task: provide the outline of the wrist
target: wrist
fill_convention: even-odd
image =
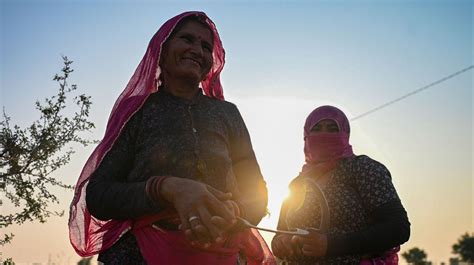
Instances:
[[[170,200],[162,195],[162,193],[163,183],[169,179],[171,177],[167,176],[154,176],[147,180],[145,188],[146,195],[155,205],[159,206],[163,206],[167,204]]]
[[[176,193],[177,188],[176,190],[177,183],[180,179],[176,177],[168,177],[162,181],[159,192],[161,198],[170,203],[174,203],[174,201]]]

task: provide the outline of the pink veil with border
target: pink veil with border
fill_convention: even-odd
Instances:
[[[215,25],[205,13],[192,11],[180,14],[168,20],[155,34],[151,40],[144,56],[124,90],[116,101],[109,117],[104,138],[89,157],[81,173],[76,185],[73,199],[70,206],[69,223],[69,233],[70,241],[76,252],[81,256],[90,256],[98,253],[110,247],[125,233],[131,229],[132,220],[120,221],[114,220],[102,221],[92,217],[86,206],[85,193],[90,176],[97,168],[106,154],[113,146],[121,131],[132,115],[140,109],[149,95],[157,91],[160,84],[158,80],[161,70],[158,64],[160,57],[162,46],[180,20],[188,16],[204,16],[214,36],[213,65],[206,77],[200,84],[206,96],[223,100],[223,92],[220,80],[220,74],[225,62],[225,53]]]

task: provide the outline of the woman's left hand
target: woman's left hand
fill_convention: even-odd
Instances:
[[[297,244],[301,247],[301,253],[306,256],[323,257],[326,255],[327,249],[327,235],[320,233],[317,229],[311,228],[306,229],[311,233],[306,236],[292,236],[292,243]]]
[[[229,223],[219,216],[214,216],[211,218],[211,222],[215,225],[219,227],[222,231],[227,232],[231,230],[237,224],[235,223],[233,224]],[[225,205],[228,210],[234,213],[236,217],[240,217],[241,215],[239,207],[236,201],[232,200],[228,199],[230,200],[226,200],[222,201]]]

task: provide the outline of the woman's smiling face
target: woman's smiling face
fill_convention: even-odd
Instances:
[[[183,78],[198,83],[204,79],[211,68],[213,63],[213,59],[212,55],[213,49],[213,38],[211,30],[203,24],[192,20],[184,22],[177,32],[174,32],[166,42],[162,54],[161,66],[164,74],[165,82],[167,78]]]

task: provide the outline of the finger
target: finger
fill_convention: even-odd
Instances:
[[[289,254],[283,246],[282,242],[278,240],[275,240],[272,244],[272,249],[274,253],[277,257],[284,258],[290,256]]]
[[[276,245],[276,254],[277,252],[279,256],[284,258],[285,257],[286,257],[292,256],[292,253],[286,249],[283,243],[281,242],[277,242]]]
[[[221,217],[217,216],[213,216],[211,219],[211,220],[216,226],[220,228],[223,234],[229,233],[233,233],[240,230],[245,228],[245,224],[244,226],[243,224],[238,222],[236,223],[230,223]]]
[[[186,224],[182,223],[178,225],[178,229],[179,229],[184,232],[185,231],[189,229],[190,229],[190,225],[189,222],[184,223]]]
[[[311,256],[318,256],[318,249],[306,244],[302,246],[301,251],[304,255]]]
[[[287,253],[288,256],[294,256],[296,254],[295,250],[292,245],[293,244],[289,244],[289,242],[282,242],[282,247],[284,248],[284,252]]]
[[[184,233],[186,237],[191,243],[193,245],[197,243],[198,242],[196,237],[193,232],[191,228],[184,230]]]
[[[209,196],[207,202],[211,211],[212,215],[217,216],[219,216],[223,218],[228,222],[235,224],[237,221],[234,214],[233,210],[227,208],[226,204],[220,201],[213,196]]]
[[[199,214],[195,213],[194,213],[192,214],[191,214],[187,221],[188,225],[189,226],[182,225],[182,230],[187,238],[189,240],[193,243],[197,243],[199,240],[194,230],[200,225],[200,223]]]
[[[208,231],[206,227],[202,222],[200,215],[200,214],[196,215],[193,216],[199,216],[199,218],[192,218],[191,216],[190,220],[191,228],[196,240],[197,241],[202,244],[208,243],[210,239]]]
[[[301,244],[297,243],[299,244],[290,243],[292,244],[290,244],[293,251],[294,255],[301,255],[302,253],[301,248]]]
[[[232,193],[229,192],[225,193],[212,187],[212,186],[207,185],[207,190],[212,194],[218,199],[223,201],[228,200],[230,200],[232,197]]]
[[[211,239],[215,240],[219,239],[219,241],[222,240],[222,233],[221,229],[212,222],[212,217],[208,210],[204,207],[200,207],[199,206],[198,211],[201,217],[202,224],[207,228],[207,230],[210,234],[207,235],[211,237]]]
[[[278,241],[283,252],[285,256],[291,256],[296,255],[292,246],[290,237],[289,237],[285,235],[280,235]]]
[[[316,256],[316,254],[314,252],[302,249],[301,252],[303,255],[308,256]]]
[[[194,227],[193,228],[193,232],[197,239],[197,241],[205,247],[206,247],[210,246],[211,238],[209,234],[209,232],[205,225],[201,224],[199,224]]]
[[[297,235],[291,237],[291,243],[296,245],[299,244],[300,240],[301,237],[299,236],[295,236]]]
[[[188,216],[183,214],[182,213],[178,211],[178,213],[181,223],[179,226],[180,230],[184,232],[188,240],[192,241],[195,240],[191,235],[187,234],[186,235],[186,231],[189,230],[190,230],[191,227],[188,218]]]
[[[226,220],[219,216],[212,216],[211,218],[211,222],[215,225],[220,229],[224,231],[228,229],[231,224],[226,221]]]
[[[298,237],[298,240],[299,244],[303,245],[306,244],[314,244],[318,242],[319,235],[315,235],[312,237],[306,237],[308,236],[302,237]]]
[[[229,209],[233,211],[235,216],[240,216],[240,209],[237,203],[233,200],[228,200],[224,202],[227,206]]]
[[[291,236],[291,237],[288,242],[288,244],[291,248],[294,255],[301,255],[301,245],[299,241],[299,236]]]

